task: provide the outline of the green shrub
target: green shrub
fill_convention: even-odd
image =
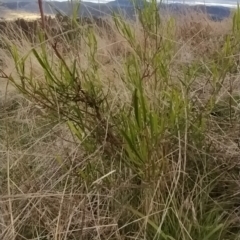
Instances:
[[[157,1],[152,1],[139,11],[139,30],[144,38],[138,38],[132,24],[119,15],[113,13],[113,18],[117,31],[125,40],[131,51],[126,58],[122,59],[121,66],[118,70],[117,81],[104,79],[101,72],[102,65],[97,61],[98,41],[93,29],[88,28],[79,30],[77,24],[73,25],[80,34],[79,41],[83,46],[87,64],[83,64],[78,54],[69,46],[69,56],[64,56],[53,41],[45,38],[44,29],[39,32],[40,46],[35,48],[25,56],[21,56],[17,48],[13,44],[8,45],[18,73],[18,78],[8,75],[9,79],[21,93],[35,103],[46,109],[51,116],[66,122],[71,132],[78,140],[89,158],[84,167],[78,168],[78,181],[84,181],[88,192],[95,187],[94,183],[101,181],[99,185],[100,191],[112,190],[114,200],[108,203],[110,215],[115,212],[119,213],[118,225],[121,236],[126,239],[202,240],[231,239],[239,239],[240,235],[234,211],[240,199],[234,192],[236,181],[232,182],[229,172],[233,164],[226,166],[226,155],[219,156],[219,147],[213,137],[220,131],[214,127],[220,118],[213,120],[212,115],[217,106],[217,99],[222,90],[234,63],[232,43],[227,39],[217,60],[206,66],[210,72],[205,78],[210,90],[204,97],[193,95],[194,87],[202,74],[202,69],[196,68],[196,64],[182,65],[180,69],[175,69],[174,59],[178,51],[175,36],[175,22],[173,18],[163,23],[158,12]],[[30,67],[29,72],[27,67],[32,58],[36,59],[43,72],[43,78],[37,78]],[[234,26],[238,26],[240,14],[238,9],[234,18]],[[122,87],[121,91],[113,84],[118,81]],[[233,34],[238,38],[239,29],[234,28]],[[126,93],[130,100],[123,98]],[[94,162],[90,156],[95,155]],[[69,44],[66,38],[65,44]]]

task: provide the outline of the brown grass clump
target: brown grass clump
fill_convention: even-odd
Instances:
[[[218,51],[220,47],[224,42],[224,38],[231,30],[232,25],[231,18],[223,20],[219,22],[209,20],[205,14],[198,13],[194,12],[189,12],[189,14],[182,16],[177,17],[177,37],[181,42],[187,46],[194,56],[199,57],[204,57],[211,56],[214,52]]]

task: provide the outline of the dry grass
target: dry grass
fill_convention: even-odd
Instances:
[[[177,182],[178,163],[174,160],[178,143],[175,145],[176,149],[162,150],[168,153],[164,158],[169,161],[169,165],[165,166],[165,175],[158,179],[152,192],[146,188],[145,194],[151,196],[152,201],[143,199],[141,208],[148,210],[149,215],[139,216],[137,220],[127,211],[122,204],[124,198],[133,195],[139,186],[132,186],[131,180],[134,176],[130,169],[123,166],[123,162],[116,158],[108,159],[104,152],[109,146],[104,142],[90,154],[86,153],[81,143],[75,137],[71,135],[63,120],[48,118],[48,112],[23,97],[12,85],[7,85],[6,78],[0,78],[0,183],[0,238],[4,240],[23,239],[52,239],[56,240],[85,239],[152,239],[145,234],[146,226],[151,213],[157,222],[159,216],[166,212],[167,206],[159,206],[165,193],[172,194],[181,190],[170,191],[169,185]],[[221,22],[214,22],[207,20],[205,16],[193,14],[176,20],[176,29],[173,40],[176,44],[175,54],[171,61],[171,80],[174,85],[182,75],[182,66],[197,62],[207,67],[213,55],[219,52],[225,37],[231,30],[231,19],[227,19]],[[222,177],[216,175],[223,184],[217,184],[217,188],[222,185],[222,189],[214,189],[218,192],[226,192],[220,196],[227,201],[226,194],[232,201],[236,201],[236,212],[229,214],[233,226],[237,226],[240,222],[240,217],[237,213],[240,187],[239,168],[239,125],[238,117],[239,111],[237,99],[235,105],[234,116],[230,123],[227,113],[224,119],[210,115],[209,123],[211,127],[207,133],[208,139],[212,141],[212,155],[207,164],[209,169],[220,167],[227,173]],[[133,50],[122,36],[118,32],[113,22],[109,21],[111,26],[107,29],[97,25],[93,26],[98,44],[97,58],[100,68],[99,72],[101,81],[106,87],[112,97],[110,110],[117,113],[120,105],[131,103],[131,96],[129,91],[121,80],[120,74],[124,72],[123,63]],[[88,51],[84,44],[76,40],[70,45],[67,38],[62,33],[59,50],[67,62],[71,62],[74,57],[79,59],[82,65],[87,67],[89,63],[86,55]],[[208,81],[208,74],[203,71],[197,78],[191,89],[191,94],[203,104],[213,90]],[[236,93],[240,90],[239,79],[239,72],[226,75],[226,80],[218,97],[218,102],[234,93],[228,90],[231,86]],[[172,199],[172,208],[178,212],[178,218],[184,220],[180,214],[193,216],[198,204],[191,201],[191,192],[185,199],[180,207]],[[38,48],[38,42],[30,43],[27,37],[22,37],[20,42],[15,37],[19,32],[9,30],[8,35],[9,39],[15,39],[15,43],[22,55],[27,54],[33,47]],[[0,49],[3,71],[8,74],[15,71],[15,64],[7,49]],[[28,66],[39,81],[44,78],[43,72],[36,60],[32,58],[32,62]],[[143,45],[144,39],[142,30],[137,23],[131,23],[139,41]],[[91,168],[92,175],[88,177],[81,175],[86,168]],[[49,47],[49,55],[57,62],[57,57],[53,50]],[[149,83],[146,88],[150,97],[152,89]],[[197,147],[193,143],[189,143],[189,149]],[[187,234],[185,239],[195,239]],[[202,154],[200,148],[198,158]],[[195,190],[199,187],[196,183]],[[227,206],[223,211],[228,211]],[[239,234],[239,229],[234,230]],[[224,100],[224,104],[229,102]]]

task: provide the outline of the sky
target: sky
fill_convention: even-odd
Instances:
[[[237,5],[238,0],[196,0],[198,1],[192,0],[162,0],[163,2],[168,3],[184,3],[192,5],[201,4],[203,4],[211,6],[221,6],[232,7],[236,7]],[[82,0],[84,3],[84,1],[91,2],[95,2],[106,3],[112,0]],[[67,1],[65,0],[57,0],[60,1]],[[240,0],[239,1],[240,3]]]

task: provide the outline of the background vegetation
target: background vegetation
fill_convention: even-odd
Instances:
[[[139,19],[133,22],[115,14],[107,20],[96,20],[85,24],[74,15],[70,18],[58,16],[53,28],[46,19],[34,24],[35,31],[17,27],[14,23],[7,25],[9,30],[1,33],[1,52],[2,60],[1,81],[0,142],[1,146],[0,159],[0,195],[0,239],[106,239],[187,240],[240,240],[239,192],[240,188],[239,161],[239,88],[240,8],[235,12],[232,18],[219,22],[211,22],[205,15],[191,13],[187,16],[174,16],[160,15],[155,0],[140,10],[136,10]]]

